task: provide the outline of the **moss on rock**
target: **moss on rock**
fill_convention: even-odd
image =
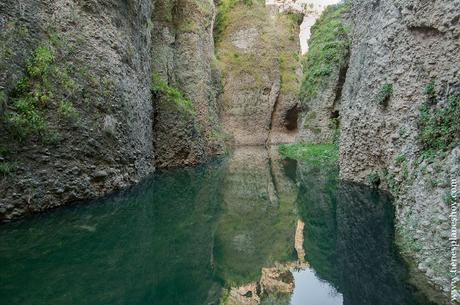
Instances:
[[[349,3],[343,3],[338,5],[330,6],[326,9],[311,29],[312,33],[309,42],[309,50],[303,60],[303,70],[304,74],[300,90],[300,96],[302,103],[308,103],[308,101],[316,97],[317,93],[323,86],[327,85],[327,80],[330,75],[339,70],[346,65],[349,51],[350,40],[348,36],[348,30],[342,20],[343,15],[349,10]]]

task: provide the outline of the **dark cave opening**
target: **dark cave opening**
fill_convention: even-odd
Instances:
[[[340,115],[338,110],[335,110],[331,112],[330,117],[332,119],[334,119],[339,118],[339,114]]]
[[[298,115],[300,110],[297,104],[296,105],[289,109],[285,114],[285,118],[284,118],[286,130],[293,131],[297,130],[298,126]]]

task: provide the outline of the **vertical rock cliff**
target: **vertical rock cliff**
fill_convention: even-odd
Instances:
[[[451,179],[460,175],[460,134],[459,130],[460,104],[460,77],[457,64],[460,60],[460,27],[459,23],[460,1],[367,1],[355,0],[348,3],[349,8],[337,17],[343,20],[350,41],[349,54],[341,58],[341,67],[330,70],[326,78],[316,75],[312,83],[326,88],[303,105],[301,132],[305,141],[321,142],[326,139],[318,135],[331,133],[325,126],[335,126],[340,133],[340,172],[343,179],[366,183],[389,190],[395,198],[397,233],[400,247],[406,257],[410,257],[424,276],[414,278],[427,278],[430,285],[446,295],[450,292],[450,245],[449,241],[450,225],[449,215],[451,198],[449,194]],[[316,136],[309,132],[310,127],[319,129]],[[320,115],[321,121],[315,114],[326,111],[331,115]],[[341,26],[335,25],[333,29],[338,30]],[[423,281],[418,281],[417,285],[424,285]],[[308,117],[313,123],[309,126]]]
[[[134,1],[61,0],[57,1],[7,1],[0,3],[0,149],[0,220],[8,219],[80,200],[89,199],[132,184],[159,167],[195,164],[207,160],[211,154],[219,152],[221,139],[217,137],[216,70],[213,65],[213,37],[214,5],[212,1],[201,0],[191,1],[144,0]]]
[[[298,70],[298,54],[300,50],[298,36],[298,23],[301,19],[301,15],[293,13],[287,14],[280,14],[266,7],[264,2],[259,0],[238,2],[224,1],[221,5],[219,19],[219,29],[217,39],[217,55],[222,68],[223,86],[221,113],[223,129],[231,138],[235,145],[293,142],[297,130],[297,92],[299,79]]]
[[[211,155],[222,151],[221,143],[222,139],[217,108],[217,100],[220,89],[220,76],[214,55],[214,44],[213,35],[215,8],[213,1],[209,0],[162,0],[156,2],[152,19],[152,68],[159,77],[175,88],[182,92],[185,98],[193,102],[193,110],[191,115],[184,115],[175,107],[167,107],[172,101],[159,102],[155,108],[157,114],[154,124],[154,144],[156,164],[161,167],[168,167],[194,164],[205,161]]]

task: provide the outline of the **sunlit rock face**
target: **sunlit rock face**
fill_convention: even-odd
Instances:
[[[224,132],[228,135],[229,141],[236,145],[255,145],[289,143],[294,141],[297,133],[297,117],[298,91],[300,76],[299,46],[298,35],[299,30],[296,17],[283,14],[273,14],[263,1],[252,1],[252,5],[247,5],[243,2],[238,2],[225,14],[229,24],[220,32],[216,46],[216,52],[222,71],[222,79],[223,91],[220,102],[220,115]]]

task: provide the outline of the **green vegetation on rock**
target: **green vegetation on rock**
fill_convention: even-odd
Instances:
[[[47,140],[57,133],[61,126],[49,122],[56,108],[61,113],[64,120],[74,119],[78,117],[78,112],[71,101],[77,98],[76,94],[78,85],[69,75],[70,67],[63,63],[64,50],[56,49],[58,37],[50,34],[53,39],[43,41],[35,48],[26,64],[23,76],[17,80],[13,89],[8,92],[2,92],[0,99],[1,106],[0,119],[9,135],[16,140],[23,141],[33,138],[44,143],[51,143]],[[65,43],[63,40],[59,40],[62,47]]]
[[[390,98],[393,93],[393,85],[390,83],[384,83],[380,88],[375,99],[378,104],[384,107],[386,107]]]
[[[0,162],[0,176],[4,176],[8,175],[12,173],[16,170],[16,164],[12,162]]]
[[[315,97],[322,87],[326,85],[326,81],[334,71],[339,71],[347,65],[347,59],[349,52],[349,47],[350,41],[348,35],[348,30],[342,21],[343,14],[347,12],[349,8],[347,3],[337,5],[329,6],[323,13],[312,28],[312,33],[309,42],[309,49],[303,60],[303,68],[304,76],[301,84],[300,95],[302,103],[306,103]]]
[[[271,15],[269,10],[263,1],[223,0],[218,4],[218,12],[215,30],[216,54],[221,73],[223,89],[222,102],[224,111],[232,120],[239,121],[235,126],[242,124],[266,124],[259,120],[243,119],[241,111],[245,109],[254,108],[251,114],[265,112],[273,106],[268,104],[268,94],[278,93],[278,83],[279,85],[279,104],[295,103],[299,88],[300,77],[298,69],[299,65],[298,44],[298,26],[299,14],[290,13]],[[278,115],[275,110],[274,119]]]
[[[249,7],[252,6],[252,0],[222,0],[218,2],[217,8],[217,12],[215,20],[214,29],[214,38],[215,42],[220,42],[223,33],[231,21],[231,19],[228,14],[239,2]]]
[[[327,164],[336,163],[338,159],[338,153],[337,146],[333,144],[306,144],[298,143],[296,144],[279,145],[279,151],[280,155],[284,158],[288,158],[306,162],[314,164]]]
[[[436,94],[435,83],[436,82],[432,81],[431,82],[427,84],[424,90],[424,94],[426,94],[428,99],[431,101],[432,101],[436,98]]]
[[[35,134],[42,134],[46,128],[46,123],[41,110],[44,108],[52,95],[49,88],[49,82],[48,78],[51,66],[54,61],[54,57],[50,50],[47,46],[40,46],[35,49],[33,56],[26,66],[26,74],[17,82],[16,87],[12,95],[12,104],[11,110],[6,113],[5,120],[7,127],[12,134],[18,139],[23,140],[29,136]]]
[[[421,147],[423,155],[432,155],[436,152],[440,152],[449,150],[456,146],[460,145],[460,94],[455,94],[447,97],[443,100],[434,101],[433,106],[431,101],[425,102],[420,108],[418,124],[419,128],[418,140]],[[429,99],[437,95],[430,89],[427,94]]]
[[[73,105],[74,104],[66,100],[62,100],[59,105],[59,111],[62,116],[68,119],[75,119],[78,117],[78,113]]]
[[[378,173],[377,172],[373,172],[369,174],[367,178],[368,182],[368,184],[372,187],[378,187],[378,186],[380,183],[380,177]]]
[[[160,78],[160,76],[154,73],[152,76],[152,83],[151,88],[152,92],[156,97],[165,99],[169,105],[180,111],[191,115],[195,114],[191,100],[186,99],[182,93],[176,88],[172,86],[168,85],[168,83]]]

